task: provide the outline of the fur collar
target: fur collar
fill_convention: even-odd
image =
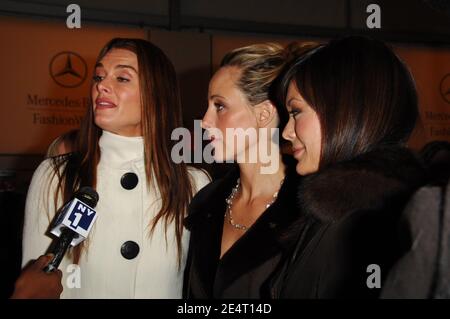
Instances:
[[[408,196],[417,188],[424,183],[424,170],[418,158],[408,149],[399,147],[384,147],[366,153],[350,160],[331,165],[316,173],[304,177],[299,185],[298,192],[298,199],[304,213],[309,214],[323,222],[334,222],[353,212],[364,210],[381,210],[393,200]]]

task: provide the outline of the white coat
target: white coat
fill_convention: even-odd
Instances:
[[[160,220],[151,235],[149,226],[152,219],[160,209],[159,193],[152,188],[148,188],[146,183],[142,137],[124,137],[104,131],[99,142],[101,157],[98,167],[97,191],[100,197],[96,209],[98,217],[88,237],[88,253],[83,253],[78,266],[72,265],[72,260],[66,256],[59,267],[63,273],[62,281],[64,288],[61,298],[181,298],[184,267],[186,260],[189,238],[189,232],[184,230],[182,240],[183,251],[181,269],[178,265],[174,223],[170,224],[165,235],[164,221]],[[57,178],[51,180],[52,170],[50,160],[45,160],[34,173],[29,189],[26,203],[23,242],[23,266],[46,251],[53,238],[45,233],[55,212],[53,201]],[[200,170],[190,168],[189,172],[194,183],[196,192],[209,182],[209,176]],[[127,241],[133,241],[138,244],[140,249],[138,255],[132,259],[125,259],[121,253],[121,246]],[[129,191],[121,186],[121,179],[124,174],[133,171],[138,177],[138,185]],[[62,205],[61,197],[57,207]]]

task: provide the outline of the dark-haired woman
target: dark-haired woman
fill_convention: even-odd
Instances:
[[[282,136],[291,142],[294,156],[297,160],[296,171],[303,176],[297,194],[303,213],[294,224],[288,236],[297,237],[296,247],[289,260],[272,280],[272,296],[280,298],[366,298],[379,296],[385,278],[392,265],[410,244],[397,227],[403,207],[415,190],[424,183],[424,170],[414,154],[404,147],[415,125],[418,114],[417,96],[413,79],[403,62],[382,42],[361,37],[348,37],[332,41],[296,60],[284,75],[281,86],[290,118]]]
[[[78,142],[71,154],[46,160],[37,169],[32,180],[27,198],[23,248],[23,264],[43,253],[51,243],[51,238],[45,235],[49,222],[63,203],[70,199],[75,190],[83,186],[93,186],[100,197],[96,210],[99,215],[87,241],[72,249],[70,256],[66,256],[61,264],[64,290],[61,298],[181,298],[183,272],[187,251],[189,235],[183,228],[183,220],[189,203],[194,193],[209,182],[207,175],[198,170],[188,168],[185,164],[175,164],[170,157],[172,142],[170,138],[172,130],[182,126],[180,101],[175,71],[171,63],[161,50],[147,41],[138,39],[113,39],[101,50],[95,66],[91,95],[93,104],[88,110],[78,135]]]

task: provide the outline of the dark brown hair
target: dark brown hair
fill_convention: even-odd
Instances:
[[[164,219],[166,230],[169,223],[175,222],[179,264],[181,264],[181,241],[183,229],[183,221],[189,203],[192,197],[193,188],[185,162],[176,164],[171,160],[170,151],[175,142],[170,139],[172,130],[182,126],[182,114],[178,83],[175,70],[171,62],[159,48],[147,41],[140,39],[133,39],[115,38],[106,44],[101,51],[97,59],[97,64],[110,51],[114,49],[124,49],[134,52],[137,56],[141,97],[141,105],[142,131],[144,143],[144,157],[147,186],[157,188],[161,197],[161,209],[153,220],[149,221],[151,233],[159,220]],[[94,124],[93,107],[89,107],[81,125],[75,150],[71,155],[54,159],[55,173],[59,178],[55,201],[58,197],[58,192],[62,193],[64,202],[68,201],[76,190],[83,186],[91,186],[95,188],[97,177],[97,165],[101,156],[98,143],[102,130]],[[83,248],[81,244],[73,249],[73,262],[78,263]]]
[[[319,47],[294,60],[284,73],[279,88],[285,101],[288,87],[293,80],[304,99],[316,112],[320,121],[322,137],[322,150],[319,168],[332,163],[352,158],[360,154],[381,146],[405,143],[414,129],[418,115],[417,94],[413,78],[406,66],[389,47],[380,41],[364,37],[352,36],[331,41],[327,44]]]

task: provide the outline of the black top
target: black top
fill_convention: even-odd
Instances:
[[[206,186],[195,196],[190,205],[189,214],[185,221],[185,225],[191,232],[189,251],[186,267],[183,294],[185,298],[259,298],[270,297],[269,280],[271,276],[280,265],[293,245],[295,241],[284,236],[292,222],[297,219],[300,211],[296,203],[296,197],[297,185],[300,177],[296,174],[294,165],[288,165],[287,174],[276,200],[255,222],[239,240],[220,258],[222,234],[226,205],[225,200],[230,194],[239,176],[239,171],[235,169],[222,178]]]

